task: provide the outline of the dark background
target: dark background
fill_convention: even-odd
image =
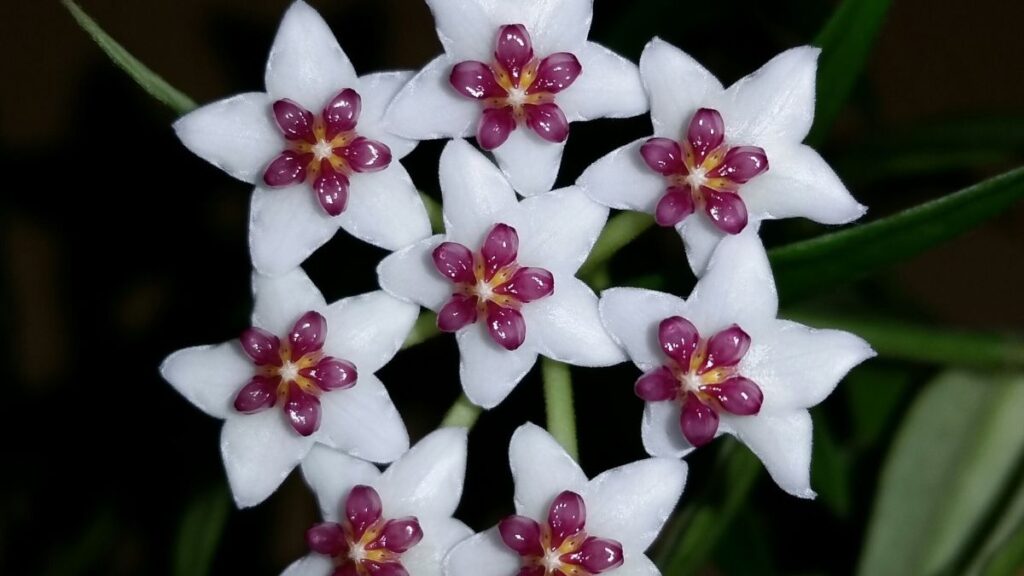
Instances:
[[[56,1],[5,1],[0,26],[0,166],[6,176],[0,212],[0,329],[4,454],[0,501],[0,572],[7,574],[170,574],[182,521],[224,501],[224,476],[218,448],[220,422],[201,414],[160,379],[156,369],[163,357],[181,347],[230,339],[247,326],[251,303],[246,235],[249,188],[190,154],[172,135],[173,113],[148,97],[103,55]],[[865,73],[822,151],[875,219],[1020,164],[1024,105],[1024,37],[1018,32],[1024,5],[1006,0],[895,0]],[[732,555],[766,556],[765,565],[784,573],[850,573],[860,552],[881,462],[900,414],[934,368],[899,366],[909,387],[878,391],[894,363],[881,358],[858,370],[815,414],[843,444],[849,430],[845,407],[850,388],[900,396],[895,413],[881,415],[877,440],[859,451],[851,475],[852,495],[845,505],[791,499],[762,474],[748,508],[738,516],[706,571],[741,573]],[[243,0],[82,0],[82,7],[137,57],[199,103],[262,88],[264,62],[286,2]],[[815,302],[916,317],[964,328],[1019,332],[1024,323],[1021,294],[1024,209],[1020,206],[939,249]],[[636,61],[647,39],[656,34],[690,52],[728,85],[786,47],[811,42],[835,4],[813,0],[702,2],[597,0],[592,37]],[[360,73],[393,68],[418,68],[440,51],[427,7],[413,0],[335,0],[315,2]],[[304,552],[303,531],[316,519],[312,499],[295,473],[275,495],[254,510],[230,510],[212,573],[275,574]],[[636,370],[622,366],[603,370],[574,370],[583,466],[591,474],[644,456],[638,433],[642,402],[630,393]],[[481,530],[512,510],[506,455],[508,436],[525,418],[544,423],[540,382],[535,370],[498,409],[483,416],[472,434],[467,490],[459,516]],[[415,440],[434,427],[459,391],[454,342],[447,336],[401,353],[381,373]],[[384,253],[341,234],[305,265],[329,301],[375,288],[374,267]],[[663,273],[662,288],[685,295],[692,284],[675,234],[657,229],[644,234],[611,268],[617,282]],[[568,184],[594,159],[625,142],[650,133],[646,118],[574,124],[559,182]],[[442,143],[424,143],[405,162],[419,188],[437,196],[436,164]],[[694,454],[684,505],[697,494],[714,499],[715,487],[708,476],[719,446]],[[820,228],[802,221],[765,225],[769,245],[818,233]],[[917,140],[920,156],[894,157],[891,144]],[[957,138],[927,136],[961,122],[972,127]],[[937,168],[921,160],[950,157]],[[1012,142],[991,153],[991,141]]]

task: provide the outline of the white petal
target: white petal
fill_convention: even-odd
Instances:
[[[418,141],[400,137],[384,129],[384,116],[386,110],[400,90],[413,78],[414,73],[410,71],[393,71],[365,75],[358,78],[359,93],[361,97],[361,110],[358,122],[358,134],[382,142],[390,148],[394,161],[403,158],[415,148]]]
[[[314,437],[304,437],[295,432],[286,421],[282,411],[275,407],[256,414],[241,415],[227,419],[221,433],[221,450],[228,479],[236,504],[241,508],[253,506],[260,503],[273,493],[311,448],[314,441]]]
[[[590,482],[582,495],[587,503],[587,531],[593,534],[616,539],[630,552],[637,554],[647,549],[654,540],[676,505],[683,491],[687,475],[687,465],[678,459],[652,458],[624,465],[602,473]]]
[[[555,278],[554,294],[523,306],[522,310],[532,344],[541,355],[573,365],[593,367],[617,364],[626,360],[624,353],[608,334],[602,324],[598,312],[598,299],[591,289],[575,277],[561,275]]]
[[[445,146],[440,158],[439,171],[440,185],[442,192],[444,220],[448,240],[463,244],[474,251],[479,249],[486,235],[496,222],[496,217],[517,205],[517,198],[508,181],[493,163],[465,141],[456,139]]]
[[[356,365],[359,374],[376,372],[398,352],[416,320],[419,309],[417,305],[399,300],[382,291],[377,291],[343,299],[328,306],[325,312],[328,330],[324,348],[325,353],[351,362]]]
[[[734,323],[752,326],[777,317],[778,298],[767,255],[754,227],[749,226],[744,232],[723,239],[712,256],[705,274],[698,282],[687,302],[694,317],[689,318],[700,330],[702,335],[708,336]]]
[[[281,576],[325,576],[330,574],[334,567],[332,561],[329,557],[319,554],[311,553],[288,566]]]
[[[661,349],[658,339],[658,326],[662,320],[674,316],[685,316],[687,309],[685,302],[676,296],[651,290],[632,288],[612,288],[602,292],[599,307],[600,318],[611,337],[623,347],[630,358],[641,370],[645,372],[664,364],[666,358]]]
[[[382,288],[395,297],[414,302],[435,311],[439,310],[452,294],[452,284],[438,273],[433,263],[432,252],[444,239],[444,235],[436,235],[432,237],[389,255],[378,266],[377,270],[379,282]]]
[[[303,183],[278,189],[256,188],[252,195],[249,226],[249,244],[254,267],[265,274],[276,275],[282,274],[297,267],[317,249],[331,239],[340,225],[340,221],[327,215],[314,197],[314,193],[308,184]]]
[[[479,60],[486,60],[494,49],[499,23],[493,21],[496,2],[483,2],[479,0],[426,0],[433,15],[438,36],[445,50],[456,62],[468,59]]]
[[[646,402],[641,429],[642,440],[645,450],[653,456],[678,458],[686,455],[694,449],[682,434],[680,426],[680,407],[676,402]]]
[[[582,72],[573,84],[556,97],[556,102],[563,110],[570,122],[600,118],[626,118],[642,114],[648,110],[648,100],[641,81],[637,65],[602,46],[592,42],[586,42],[576,55],[582,65]]]
[[[400,90],[386,110],[384,119],[385,129],[400,136],[421,140],[468,137],[475,134],[482,111],[481,104],[474,100],[460,96],[450,84],[449,79],[454,63],[448,56],[441,56],[431,61]]]
[[[450,517],[455,511],[461,497],[465,475],[467,452],[467,430],[463,428],[441,428],[424,437],[398,460],[388,468],[375,485],[383,500],[388,504],[391,517],[414,515],[419,517],[434,516]]]
[[[418,518],[424,534],[421,541],[402,555],[401,562],[412,576],[441,576],[443,572],[443,561],[448,552],[457,544],[467,539],[473,535],[473,530],[458,520],[448,517],[440,517],[422,516]]]
[[[489,409],[499,404],[514,388],[536,363],[537,353],[530,345],[529,336],[524,344],[516,350],[509,351],[495,343],[486,330],[485,323],[481,321],[459,330],[456,335],[458,345],[460,352],[460,379],[465,393],[474,404]]]
[[[729,141],[739,144],[752,144],[780,142],[798,143],[805,138],[813,122],[815,99],[815,77],[819,48],[804,46],[785,51],[775,57],[754,73],[741,79],[727,89],[721,100],[720,108]]]
[[[384,463],[394,461],[409,448],[409,439],[405,426],[386,389],[377,377],[371,373],[359,373],[356,384],[352,388],[324,393],[320,398],[323,412],[321,424],[321,441],[348,454],[373,462]]]
[[[784,490],[792,495],[804,498],[815,498],[815,493],[810,487],[810,470],[812,439],[812,423],[810,415],[806,410],[795,410],[781,414],[738,417],[722,414],[722,423],[734,427],[736,436],[748,446],[760,459],[775,482]]]
[[[759,385],[764,393],[763,414],[794,408],[808,408],[821,402],[833,391],[840,380],[854,367],[875,354],[867,342],[852,334],[837,330],[810,328],[794,322],[780,320],[766,324],[763,328],[749,332],[752,340],[751,346],[739,364],[739,372]]]
[[[456,545],[446,557],[444,563],[444,575],[449,576],[479,576],[487,574],[504,575],[515,575],[521,566],[519,556],[506,546],[502,541],[496,526],[483,532],[479,533]]]
[[[545,430],[531,423],[525,423],[515,431],[510,441],[509,456],[510,465],[515,484],[514,500],[517,514],[540,520],[546,520],[550,506],[557,495],[566,490],[582,494],[587,482],[587,478],[579,466],[557,441]]]
[[[751,180],[741,188],[740,193],[750,212],[771,219],[791,217],[805,217],[824,224],[843,224],[858,219],[866,212],[866,208],[854,199],[836,174],[816,151],[805,145],[792,146],[778,146],[768,151],[770,170]]]
[[[273,100],[287,98],[295,101],[314,114],[319,113],[333,97],[346,88],[354,88],[358,80],[352,65],[323,18],[309,5],[300,0],[293,3],[286,13],[278,30],[266,67],[265,80],[267,91]]]
[[[641,554],[624,554],[624,564],[620,567],[612,572],[608,572],[608,576],[661,576],[661,572],[653,562],[647,557]]]
[[[645,48],[641,56],[639,66],[643,82],[651,101],[651,116],[655,134],[678,140],[683,136],[694,113],[712,96],[722,91],[722,85],[714,76],[687,54],[659,38],[654,38]],[[732,128],[726,123],[727,129]]]
[[[253,364],[242,351],[237,340],[218,345],[198,346],[180,350],[167,357],[160,366],[161,375],[180,393],[196,406],[211,416],[224,418],[233,413],[233,401],[236,394],[254,374]]]
[[[516,229],[519,236],[518,262],[525,266],[539,266],[568,275],[573,275],[586,259],[606,223],[609,210],[586,196],[581,189],[574,185],[545,194],[525,199],[518,204],[503,221]]]
[[[326,304],[319,290],[300,267],[281,276],[270,277],[257,273],[253,274],[254,309],[252,317],[253,324],[264,329],[281,338],[285,338],[301,315],[309,311],[324,312]]]
[[[348,455],[323,445],[316,444],[301,463],[301,470],[306,482],[314,493],[325,521],[336,521],[340,519],[351,489],[357,485],[373,485],[381,473],[373,464]]]
[[[692,270],[698,277],[702,275],[706,269],[712,254],[722,239],[727,235],[715,226],[703,211],[698,211],[685,218],[675,226],[684,243],[687,260]],[[758,227],[754,222],[750,222],[747,227]]]
[[[431,231],[427,212],[416,188],[401,162],[394,161],[388,168],[379,172],[355,174],[351,175],[348,204],[345,211],[335,219],[346,231],[360,239],[388,250],[396,250],[428,237]]]
[[[271,102],[268,96],[262,93],[246,93],[206,105],[187,114],[174,123],[174,128],[180,140],[192,152],[238,179],[251,183],[260,182],[267,166],[285,147],[285,142],[271,115]]]
[[[649,168],[644,162],[639,149],[649,138],[642,138],[610,152],[589,166],[575,183],[592,199],[603,205],[618,209],[639,211],[653,214],[659,201],[667,186],[663,177]]]
[[[555,143],[544,141],[525,125],[519,127],[511,133],[505,143],[493,150],[495,158],[514,189],[524,196],[534,196],[551,190],[557,177],[565,143]]]

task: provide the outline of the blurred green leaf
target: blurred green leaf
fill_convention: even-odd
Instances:
[[[841,518],[847,518],[851,509],[851,485],[852,469],[850,451],[837,442],[826,419],[815,417],[812,465],[812,484],[818,493],[821,502],[830,508],[835,515]]]
[[[1024,410],[1024,376],[1001,376],[949,371],[931,384],[916,401],[899,432],[885,463],[869,527],[867,542],[857,573],[873,576],[940,573],[948,569],[967,548],[1011,482],[1024,450],[1024,430],[1020,418]]]
[[[911,373],[904,367],[888,366],[884,363],[870,362],[860,366],[848,375],[841,388],[846,393],[852,427],[852,445],[857,450],[862,450],[876,444],[895,416],[911,384]]]
[[[845,104],[870,54],[889,8],[890,0],[843,0],[812,44],[822,48],[818,69],[815,120],[807,142],[815,146],[822,142]]]
[[[1024,168],[1019,168],[954,193],[875,221],[774,249],[769,252],[781,296],[787,299],[799,298],[813,292],[819,293],[917,255],[977,226],[986,220],[1000,214],[1024,196]]]
[[[587,259],[580,268],[577,276],[585,280],[590,280],[593,275],[621,249],[630,243],[646,230],[654,225],[654,218],[649,214],[638,212],[627,211],[618,214],[610,218],[597,240]]]
[[[712,490],[690,499],[688,504],[679,511],[666,530],[663,544],[654,558],[666,576],[688,576],[697,572],[714,553],[720,540],[729,528],[732,521],[744,506],[762,468],[760,461],[746,448],[730,438],[722,447],[716,472],[711,483]]]
[[[1003,508],[1000,517],[982,545],[977,547],[977,552],[968,567],[964,572],[966,576],[1019,576],[1024,566],[1024,483],[1018,480],[1016,491]]]
[[[442,208],[440,203],[425,193],[421,191],[420,196],[428,215],[432,231],[435,234],[443,233],[445,228],[444,225]]]
[[[420,314],[402,346],[403,349],[413,347],[434,337],[439,335],[440,331],[437,326],[437,315],[432,311],[424,309]]]
[[[1024,525],[1022,525],[1012,537],[1010,541],[999,550],[991,560],[984,572],[985,576],[1020,576],[1024,569]]]
[[[156,99],[163,103],[179,114],[183,114],[196,108],[196,103],[187,96],[172,86],[134,57],[123,47],[112,38],[87,14],[73,0],[61,0],[77,22],[92,38],[111,60],[121,68],[147,92]]]
[[[101,565],[102,561],[114,553],[118,540],[118,520],[112,508],[105,506],[94,512],[93,518],[79,534],[69,542],[62,542],[51,551],[44,569],[39,572],[43,576],[73,576],[89,573]]]
[[[211,566],[230,511],[230,500],[225,486],[219,486],[201,493],[195,497],[185,510],[179,528],[176,541],[173,574],[177,576],[204,576],[210,573]]]

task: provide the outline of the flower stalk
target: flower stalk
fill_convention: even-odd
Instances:
[[[542,363],[542,372],[547,420],[547,430],[565,449],[573,459],[578,461],[579,455],[576,427],[576,419],[573,396],[571,376],[568,365],[545,358]]]

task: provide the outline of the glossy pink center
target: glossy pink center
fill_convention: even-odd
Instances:
[[[715,437],[719,423],[719,415],[722,411],[739,416],[758,414],[763,401],[762,391],[755,383],[739,374],[738,365],[750,347],[750,337],[738,325],[733,325],[715,334],[709,339],[702,339],[696,327],[685,318],[674,316],[663,320],[658,326],[658,340],[668,360],[665,364],[640,376],[635,385],[635,393],[648,402],[669,401],[680,403],[680,427],[684,436],[694,447],[706,444]]]
[[[522,567],[516,576],[590,576],[616,569],[623,564],[623,548],[618,541],[589,535],[585,530],[586,508],[583,498],[575,492],[565,491],[556,497],[549,510],[547,521],[543,525],[530,518],[516,515],[507,517],[499,523],[499,532],[505,545],[520,556]]]
[[[488,234],[480,251],[475,253],[465,246],[454,242],[442,242],[432,253],[435,269],[455,285],[454,294],[438,313],[437,324],[441,331],[454,332],[485,317],[490,336],[499,345],[509,350],[521,347],[526,335],[525,319],[520,311],[522,305],[550,295],[554,289],[554,277],[547,269],[522,266],[517,262],[519,239],[515,228],[499,222]]]
[[[564,113],[555,102],[556,94],[569,87],[583,70],[575,55],[567,52],[555,53],[539,59],[534,54],[529,33],[521,23],[501,26],[497,38],[493,62],[463,61],[453,67],[449,80],[453,88],[461,95],[481,102],[484,109],[477,130],[477,140],[482,148],[489,150],[499,147],[519,124],[524,124],[544,140],[551,142],[564,142],[568,135],[569,125]]]
[[[318,312],[310,311],[301,316],[283,342],[276,336],[258,327],[252,327],[244,331],[240,339],[243,350],[256,366],[255,375],[238,393],[234,401],[235,410],[247,414],[260,412],[280,403],[293,429],[303,436],[309,436],[319,428],[321,415],[320,395],[325,392],[349,388],[355,385],[357,377],[356,367],[350,362],[323,354],[322,348],[327,334],[327,320]]]
[[[361,98],[355,90],[345,89],[333,98],[317,116],[291,100],[284,99],[274,102],[272,108],[273,116],[287,143],[286,147],[268,166],[263,177],[265,184],[276,187],[309,181],[323,210],[333,217],[340,214],[346,209],[350,179],[354,173],[379,171],[388,167],[392,157],[390,149],[383,143],[360,136],[356,131],[361,108]]]
[[[409,576],[400,559],[404,553],[421,541],[423,533],[416,516],[389,520],[384,517],[382,503],[379,495],[371,486],[357,485],[351,490],[341,511],[343,519],[340,523],[326,522],[315,525],[307,531],[306,538],[309,548],[314,552],[331,557],[335,567],[330,576]]]
[[[737,234],[746,227],[748,219],[746,206],[739,194],[740,186],[768,169],[768,161],[764,149],[753,146],[741,146],[731,147],[725,143],[724,123],[719,111],[703,108],[697,111],[691,120],[684,140],[680,142],[671,139],[658,137],[647,140],[641,147],[641,154],[648,167],[666,178],[668,187],[655,208],[656,221],[663,226],[674,226],[698,209],[703,210],[717,228],[728,234]]]

